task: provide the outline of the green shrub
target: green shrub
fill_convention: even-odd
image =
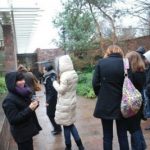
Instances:
[[[7,89],[6,88],[5,81],[4,77],[0,77],[0,94],[1,94],[5,93]]]
[[[83,73],[79,73],[79,78],[77,88],[77,94],[81,96],[83,96],[87,98],[95,98],[96,97],[93,90],[92,85],[92,72],[87,72],[89,73],[84,72]]]

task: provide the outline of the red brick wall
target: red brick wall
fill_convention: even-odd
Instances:
[[[64,55],[64,51],[63,50],[59,48],[55,49],[43,49],[37,48],[39,49],[36,49],[37,56],[37,60],[38,62],[47,61],[53,61],[55,58],[59,56]]]
[[[136,50],[138,47],[143,46],[146,50],[150,50],[150,36],[143,36],[145,37],[141,37],[134,39],[132,39],[124,41],[119,42],[119,44],[123,49],[125,52],[126,54],[126,52]]]
[[[52,62],[53,63],[56,57],[63,55],[64,55],[64,51],[63,50],[59,48],[55,49],[43,49],[37,48],[35,52],[37,53],[37,62],[40,62],[38,64],[38,68],[40,72],[43,72],[43,65],[44,67],[47,61],[47,63]]]

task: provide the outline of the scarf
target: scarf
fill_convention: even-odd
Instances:
[[[47,80],[53,72],[54,73],[56,74],[57,73],[53,70],[52,70],[48,72],[47,72],[43,75],[44,79],[43,84],[45,85],[47,81]]]
[[[16,86],[15,89],[15,93],[25,98],[30,98],[32,93],[32,91],[29,87],[25,86],[26,87],[20,87]]]

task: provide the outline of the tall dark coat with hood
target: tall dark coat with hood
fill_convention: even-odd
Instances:
[[[35,135],[38,134],[41,129],[41,128],[38,122],[35,112],[30,109],[29,106],[29,105],[31,102],[30,98],[26,98],[19,95],[15,92],[16,82],[17,72],[13,72],[6,74],[5,81],[6,81],[6,85],[8,90],[8,94],[5,98],[2,104],[5,114],[10,124],[10,129],[12,134],[14,138],[17,143],[21,143],[26,141],[30,139]]]

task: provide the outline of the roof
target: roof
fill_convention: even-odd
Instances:
[[[2,18],[8,19],[10,16],[12,25],[14,25],[14,34],[16,39],[17,51],[20,53],[26,53],[27,50],[30,44],[31,39],[37,26],[41,15],[40,16],[41,11],[40,7],[37,5],[36,0],[30,0],[30,2],[27,0],[21,1],[20,3],[16,1],[16,3],[12,2],[11,4],[6,1],[8,0],[2,0],[4,1],[0,1],[0,20],[3,21]]]

